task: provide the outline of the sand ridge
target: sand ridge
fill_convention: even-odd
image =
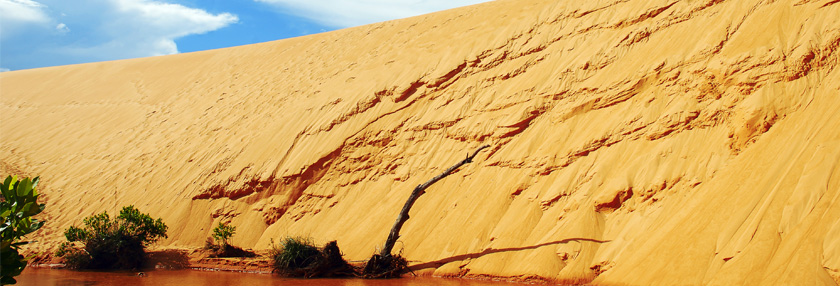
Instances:
[[[132,204],[171,225],[166,247],[196,247],[202,245],[217,221],[230,221],[240,230],[231,243],[260,250],[283,235],[302,235],[325,241],[335,239],[350,260],[365,259],[383,242],[400,207],[412,189],[486,143],[493,146],[459,171],[428,189],[415,205],[397,248],[423,268],[421,272],[445,276],[496,277],[636,285],[765,284],[840,284],[840,110],[840,54],[840,5],[835,1],[574,1],[502,0],[447,11],[298,38],[218,50],[139,59],[0,73],[0,171],[41,175],[49,222],[39,234],[43,250],[62,239],[62,230],[87,215]]]

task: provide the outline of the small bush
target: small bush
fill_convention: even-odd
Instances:
[[[312,278],[315,277],[342,277],[355,275],[355,272],[349,264],[342,258],[336,242],[334,241],[328,243],[321,249],[317,248],[311,240],[303,238],[287,237],[282,240],[278,247],[272,240],[272,248],[269,254],[273,260],[273,272],[277,273],[283,276]]]
[[[291,276],[299,276],[294,273],[301,269],[304,269],[315,263],[320,253],[317,247],[309,239],[297,237],[287,237],[282,240],[278,247],[272,240],[272,248],[269,253],[273,260],[274,271],[282,275]]]
[[[82,269],[132,269],[141,267],[145,258],[145,247],[155,242],[161,238],[166,238],[167,227],[160,218],[156,219],[151,218],[148,214],[144,214],[132,206],[127,206],[122,209],[119,216],[113,219],[105,212],[85,218],[83,228],[72,226],[65,231],[65,236],[69,242],[80,242],[85,247],[81,248],[75,244],[66,243],[62,245],[56,255],[65,259],[65,263],[71,268]]]
[[[235,234],[236,229],[237,228],[226,223],[219,222],[219,223],[213,230],[212,238],[208,237],[204,248],[208,250],[212,251],[210,257],[253,257],[257,255],[254,252],[242,249],[242,248],[234,246],[229,243],[229,239]]]
[[[235,226],[231,226],[226,223],[219,222],[219,224],[213,229],[213,233],[212,237],[217,241],[219,245],[223,247],[228,245],[229,239],[235,234],[236,228]]]

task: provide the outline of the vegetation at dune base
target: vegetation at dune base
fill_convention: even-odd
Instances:
[[[273,272],[288,277],[302,277],[306,278],[323,277],[344,277],[355,276],[356,272],[342,257],[342,255],[335,241],[331,241],[321,248],[316,247],[310,239],[295,237],[286,237],[281,240],[279,244],[275,244],[273,240],[269,254],[273,261]]]
[[[285,237],[277,244],[272,240],[269,255],[273,261],[273,272],[282,276],[291,277],[316,278],[323,277],[356,277],[369,279],[384,278],[398,278],[402,274],[410,271],[404,258],[399,255],[382,257],[376,255],[363,266],[354,267],[344,260],[336,241],[332,241],[319,248],[309,239],[297,237]]]
[[[157,241],[162,238],[166,238],[167,227],[160,218],[154,219],[147,214],[142,213],[133,206],[125,206],[120,212],[119,216],[112,218],[105,212],[88,217],[84,219],[84,228],[72,226],[66,230],[64,234],[68,241],[60,245],[56,255],[64,258],[66,264],[69,268],[80,269],[135,269],[141,267],[145,259],[145,247]]]
[[[44,222],[31,218],[44,210],[46,204],[38,204],[37,199],[39,195],[36,188],[39,178],[18,180],[16,176],[8,176],[0,185],[0,192],[3,196],[0,205],[0,284],[4,285],[11,284],[16,284],[15,276],[19,276],[27,264],[27,259],[19,253],[19,246],[32,242],[26,241],[19,241],[22,237],[39,229],[43,226]]]
[[[213,252],[212,257],[252,257],[257,255],[250,251],[244,250],[229,243],[230,238],[236,233],[236,227],[232,226],[227,223],[219,222],[217,226],[213,229],[212,240],[209,237],[204,248]]]
[[[400,230],[409,217],[408,213],[418,197],[425,193],[425,189],[447,176],[465,164],[471,163],[481,150],[492,147],[489,145],[483,145],[467,156],[467,157],[426,182],[417,186],[412,192],[398,215],[386,241],[379,253],[375,254],[366,262],[364,266],[357,269],[351,266],[343,259],[335,241],[328,242],[324,247],[319,249],[308,239],[289,237],[284,238],[277,247],[272,240],[270,254],[274,262],[273,267],[273,272],[286,276],[297,277],[320,277],[355,276],[363,278],[399,278],[403,273],[411,272],[406,259],[399,254],[392,254],[393,247],[399,237]]]
[[[399,254],[382,256],[378,254],[374,254],[367,262],[361,272],[360,277],[371,279],[382,278],[398,278],[404,273],[411,272],[408,266],[407,260]]]
[[[219,222],[219,224],[213,229],[213,233],[212,237],[217,241],[220,246],[225,246],[229,245],[229,239],[235,234],[236,228],[235,226],[231,226],[227,223]]]

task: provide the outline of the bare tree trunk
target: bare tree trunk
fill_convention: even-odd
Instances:
[[[471,163],[474,157],[483,149],[490,147],[490,145],[485,145],[478,148],[472,155],[468,155],[465,159],[452,166],[439,175],[424,183],[416,187],[413,191],[403,207],[396,221],[391,230],[383,248],[379,255],[383,257],[390,256],[395,243],[399,237],[399,233],[402,226],[409,218],[409,211],[419,196],[425,193],[425,189],[431,185],[447,176],[464,164]]]

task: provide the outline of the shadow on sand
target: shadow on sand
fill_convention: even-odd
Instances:
[[[586,238],[569,238],[566,239],[529,246],[521,247],[501,248],[497,249],[491,248],[486,249],[480,252],[458,255],[438,260],[412,265],[409,268],[413,271],[429,268],[436,268],[451,262],[477,258],[485,255],[502,252],[506,252],[526,250],[534,249],[546,246],[553,245],[575,241],[580,241],[602,243],[610,242],[612,240],[601,240]]]

